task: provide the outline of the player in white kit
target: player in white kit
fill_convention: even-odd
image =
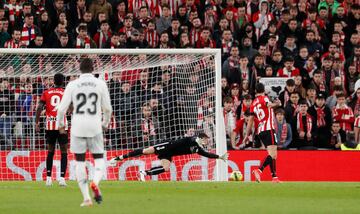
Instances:
[[[93,64],[92,60],[88,58],[83,58],[80,64],[80,68],[81,74],[79,78],[69,83],[66,88],[58,110],[57,120],[60,133],[65,128],[64,116],[71,103],[73,106],[71,125],[70,152],[75,153],[76,163],[76,178],[84,198],[83,203],[79,206],[92,206],[92,201],[89,193],[85,163],[85,154],[88,149],[92,154],[95,164],[95,171],[93,180],[90,185],[93,192],[96,203],[102,203],[102,196],[99,187],[99,183],[103,175],[105,168],[105,162],[103,158],[104,149],[103,136],[103,129],[107,128],[110,121],[112,110],[108,88],[105,82],[94,77],[92,73],[93,69]],[[103,112],[103,121],[102,119]]]

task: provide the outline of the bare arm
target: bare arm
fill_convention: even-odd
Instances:
[[[45,105],[46,104],[42,101],[40,101],[36,111],[36,116],[35,120],[36,124],[39,124],[40,116],[43,109]]]

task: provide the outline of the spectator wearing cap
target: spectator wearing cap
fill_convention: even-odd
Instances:
[[[139,30],[138,30],[134,28],[131,32],[131,34],[129,38],[127,40],[126,44],[126,48],[145,48],[144,44],[140,41],[140,34]]]
[[[290,98],[290,94],[294,92],[295,90],[295,81],[292,79],[288,79],[286,82],[285,88],[284,89],[279,95],[279,100],[281,101],[281,105],[284,107],[286,107],[288,103]]]
[[[313,137],[314,125],[313,120],[310,114],[307,113],[308,107],[308,106],[305,100],[301,100],[299,103],[299,110],[295,117],[294,118],[294,122],[292,123],[293,137],[293,142],[291,146],[300,149],[313,149]]]
[[[333,94],[332,92],[331,96],[327,97],[326,102],[326,106],[328,106],[331,110],[336,105],[337,101],[337,95],[343,93],[344,93],[344,88],[340,86],[334,86],[333,90]],[[360,108],[360,105],[359,106]]]
[[[280,149],[287,149],[287,148],[290,144],[292,141],[292,130],[290,125],[285,119],[285,112],[283,108],[279,108],[275,110],[275,131],[276,137],[278,140],[277,145],[279,150]]]
[[[233,83],[230,88],[230,97],[232,98],[234,105],[234,109],[237,109],[241,103],[241,98],[240,85],[236,83]]]
[[[279,77],[287,77],[287,78],[291,77],[300,76],[300,70],[298,68],[294,67],[294,59],[290,56],[286,56],[284,60],[284,67],[278,70],[277,75]]]
[[[342,93],[337,95],[337,105],[332,109],[333,115],[334,120],[336,120],[340,122],[340,127],[346,132],[352,131],[353,129],[352,127],[355,119],[353,111],[346,103],[346,99],[345,94]]]
[[[111,17],[113,12],[112,9],[112,5],[106,0],[94,0],[90,6],[90,8],[89,9],[93,16],[93,18],[97,17],[97,15],[101,12],[105,14],[107,20]]]
[[[313,120],[314,132],[314,143],[316,147],[321,148],[327,148],[328,137],[329,135],[329,130],[331,129],[332,117],[332,113],[330,108],[325,105],[325,98],[326,98],[324,93],[319,93],[316,97],[314,105],[313,105],[309,108],[308,113],[312,116]]]

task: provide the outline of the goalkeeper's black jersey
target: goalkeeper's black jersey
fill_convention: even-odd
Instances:
[[[220,157],[216,154],[210,153],[207,151],[201,146],[196,142],[196,137],[185,137],[172,141],[168,141],[157,145],[154,147],[158,147],[158,149],[155,149],[161,151],[161,153],[165,153],[168,155],[172,156],[176,156],[196,153],[202,156],[204,156],[210,158],[216,158]]]

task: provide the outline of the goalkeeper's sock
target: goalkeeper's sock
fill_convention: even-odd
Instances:
[[[147,175],[155,175],[165,172],[165,170],[163,166],[156,166],[158,167],[154,167],[149,170],[147,170],[145,171]]]
[[[143,154],[143,149],[137,149],[135,150],[130,152],[122,156],[123,158],[124,159],[134,157],[139,156]]]
[[[272,159],[271,163],[270,164],[270,168],[272,175],[272,177],[277,177],[276,172],[276,159]]]
[[[76,178],[80,189],[84,199],[84,201],[86,200],[90,200],[90,197],[89,190],[86,177],[88,176],[86,174],[85,161],[76,161]]]
[[[263,171],[267,165],[271,164],[272,160],[272,158],[269,154],[264,160],[262,164],[261,163],[261,167],[258,168],[262,171]]]
[[[50,177],[51,177],[52,172],[53,162],[54,152],[48,152],[46,162],[47,176]]]
[[[94,158],[95,166],[95,171],[93,181],[98,187],[98,185],[103,176],[104,169],[105,165],[105,162],[103,158],[96,158],[95,160]]]
[[[61,153],[61,177],[65,177],[66,172],[67,168],[67,153]]]

